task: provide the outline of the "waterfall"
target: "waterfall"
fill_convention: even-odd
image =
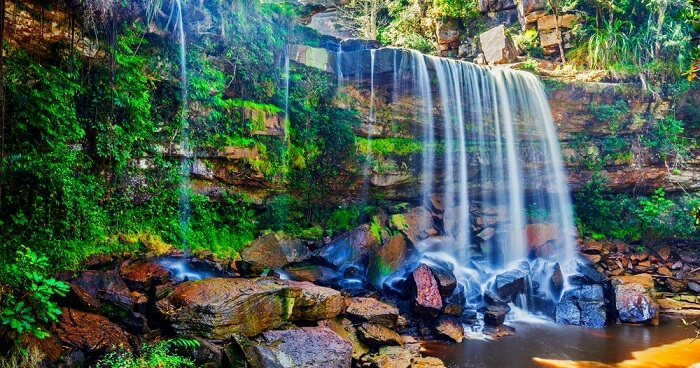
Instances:
[[[177,26],[179,34],[180,50],[181,92],[182,103],[181,120],[182,118],[181,142],[182,158],[180,164],[180,172],[182,180],[180,190],[180,204],[181,236],[184,245],[187,245],[187,236],[189,224],[189,217],[191,210],[191,205],[188,192],[189,188],[189,177],[191,169],[190,156],[192,154],[189,141],[189,125],[187,119],[187,79],[186,56],[186,49],[181,0],[176,0],[177,10]]]

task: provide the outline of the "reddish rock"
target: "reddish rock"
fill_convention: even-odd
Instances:
[[[441,296],[445,298],[449,297],[453,293],[457,286],[457,280],[453,272],[448,268],[437,265],[431,265],[429,267],[435,278],[438,283],[438,287],[440,291]]]
[[[129,290],[126,284],[119,276],[116,271],[111,270],[106,272],[98,271],[87,271],[81,272],[79,276],[74,279],[71,283],[80,286],[89,293],[93,295],[97,295],[100,293],[112,293],[128,295],[129,294]]]
[[[673,276],[673,274],[670,269],[664,266],[657,268],[657,272],[659,275],[671,277]]]
[[[505,321],[506,314],[509,313],[507,309],[503,307],[494,305],[489,305],[484,312],[484,324],[491,326],[498,326],[502,325]]]
[[[442,308],[442,300],[439,289],[438,283],[429,267],[425,264],[421,264],[412,272],[407,281],[414,300],[413,301],[418,308],[431,314],[439,312]]]
[[[153,260],[140,260],[121,268],[120,273],[121,277],[131,289],[144,293],[149,292],[153,287],[164,284],[167,282],[170,277],[170,272],[167,268]]]
[[[585,240],[577,245],[577,249],[581,252],[588,253],[601,253],[603,250],[603,243],[592,239],[585,239]]]
[[[513,327],[505,325],[494,326],[490,326],[486,325],[488,326],[484,326],[483,333],[494,338],[500,338],[515,335],[516,331]]]
[[[677,293],[686,290],[688,284],[684,281],[671,278],[666,278],[665,282],[664,280],[664,285],[671,291],[675,293]]]
[[[531,249],[540,247],[546,243],[550,241],[556,241],[559,237],[558,224],[551,223],[537,223],[533,224],[528,224],[525,229],[528,247]]]
[[[616,247],[617,252],[621,253],[625,253],[629,252],[630,246],[622,241],[620,240],[615,240],[614,243]]]
[[[592,263],[596,264],[600,262],[602,258],[601,255],[597,255],[591,254],[582,253],[581,256],[587,259]]]
[[[426,208],[421,206],[412,208],[408,213],[401,215],[393,215],[389,224],[392,229],[401,231],[412,244],[415,244],[427,237],[428,233],[427,231],[435,228],[435,227],[431,213]]]
[[[90,312],[96,312],[100,311],[103,305],[94,294],[90,293],[81,286],[74,284],[69,284],[70,289],[69,292],[64,299],[65,301],[65,305],[85,311]]]
[[[362,321],[376,323],[391,328],[395,328],[396,326],[399,314],[399,310],[395,306],[387,304],[373,298],[358,297],[351,300],[346,310],[346,314],[351,318]]]
[[[297,289],[301,291],[300,295],[294,299],[294,304],[289,319],[293,321],[315,321],[325,319],[333,318],[341,313],[344,305],[344,301],[342,296],[339,291],[330,288],[318,286],[309,282],[304,282],[286,281],[285,284],[292,288]]]
[[[81,263],[83,267],[89,270],[96,270],[104,268],[109,266],[114,263],[114,259],[111,255],[102,253],[100,254],[93,254],[88,256],[86,260]]]
[[[657,250],[658,257],[659,256],[663,261],[667,261],[670,259],[671,255],[671,251],[670,247],[666,246],[664,246]]]
[[[56,328],[56,334],[58,338],[64,346],[77,348],[88,354],[100,353],[104,351],[113,351],[121,347],[127,350],[133,350],[129,344],[127,334],[117,325],[111,322],[105,317],[72,309],[62,308],[62,313],[58,324]]]

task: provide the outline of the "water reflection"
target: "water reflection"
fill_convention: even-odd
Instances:
[[[680,320],[674,319],[662,319],[660,326],[639,326],[619,325],[601,329],[593,329],[574,326],[565,326],[552,323],[530,323],[516,322],[510,323],[517,331],[516,335],[494,341],[466,340],[462,343],[449,345],[436,343],[426,344],[426,354],[441,358],[449,368],[474,367],[613,367],[621,368],[636,367],[686,367],[700,361],[700,341],[689,343],[695,335],[694,331],[682,327]]]

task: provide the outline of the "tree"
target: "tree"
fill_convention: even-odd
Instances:
[[[351,29],[353,33],[365,39],[376,40],[379,34],[379,28],[388,25],[388,19],[384,14],[386,13],[388,0],[351,0],[348,4],[340,8],[340,14],[346,26]]]
[[[691,41],[692,45],[691,54],[691,63],[686,74],[689,81],[695,79],[700,71],[700,0],[687,0],[689,7],[680,12],[680,18],[691,26],[695,33],[695,37]]]
[[[562,63],[566,63],[565,53],[564,52],[563,39],[561,29],[559,24],[561,16],[567,11],[571,10],[576,4],[578,0],[547,0],[546,4],[555,17],[555,30],[557,39],[558,47],[560,52]]]

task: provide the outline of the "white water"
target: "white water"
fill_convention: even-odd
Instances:
[[[180,186],[181,237],[184,245],[187,245],[189,221],[189,217],[191,210],[191,206],[188,192],[189,188],[189,177],[191,169],[190,156],[192,154],[189,141],[189,125],[187,119],[187,79],[186,52],[185,33],[183,25],[183,17],[182,13],[181,0],[176,0],[175,3],[177,7],[177,26],[179,34],[180,50],[181,91],[182,105],[181,117],[182,121],[182,129],[180,134],[181,142],[182,158],[180,164],[180,171],[182,180]]]
[[[456,241],[449,254],[453,261],[455,275],[468,290],[484,292],[493,276],[530,255],[525,230],[529,220],[525,213],[528,205],[533,204],[547,215],[547,222],[557,224],[562,244],[556,244],[552,254],[538,264],[540,273],[551,269],[557,261],[566,275],[574,272],[574,238],[569,234],[573,226],[572,208],[555,127],[546,95],[539,79],[532,74],[503,68],[490,69],[469,63],[424,55],[416,51],[393,49],[394,67],[392,100],[396,103],[402,95],[411,94],[416,101],[415,119],[420,122],[423,145],[421,187],[423,203],[429,204],[431,195],[442,195],[443,218],[446,235]],[[479,261],[489,276],[474,272],[475,263],[470,261],[472,248],[470,207],[475,200],[491,208],[500,221],[489,225],[495,228],[495,235],[483,244],[488,262]],[[556,302],[561,291],[550,290],[549,283],[541,279],[539,291],[548,293]],[[532,302],[529,295],[517,302],[526,313]]]

